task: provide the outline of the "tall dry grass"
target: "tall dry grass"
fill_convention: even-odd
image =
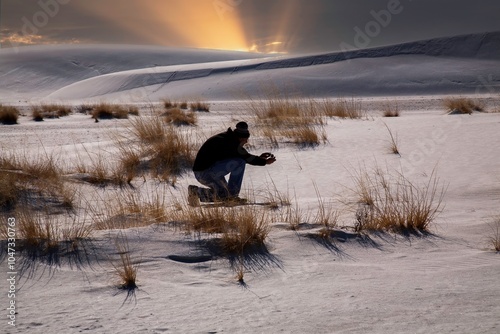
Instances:
[[[474,100],[469,98],[459,97],[452,97],[446,98],[443,102],[443,104],[447,110],[451,114],[472,114],[473,111],[484,111],[484,105]]]
[[[220,236],[220,247],[227,255],[242,255],[246,252],[261,247],[265,247],[265,243],[270,231],[270,219],[267,211],[254,206],[240,206],[236,207],[218,206],[208,208],[200,207],[195,208],[188,207],[174,213],[173,216],[176,221],[183,222],[187,231]]]
[[[132,122],[131,133],[139,140],[141,147],[141,156],[147,158],[149,167],[154,176],[166,181],[175,184],[178,175],[189,169],[194,162],[194,147],[192,139],[188,133],[184,133],[171,126],[165,124],[158,115],[148,118],[138,118]]]
[[[332,207],[331,203],[327,203],[323,197],[322,197],[316,184],[314,182],[314,186],[318,202],[318,209],[314,221],[322,227],[319,231],[319,235],[322,239],[329,240],[331,237],[333,230],[337,227],[340,215],[340,212]]]
[[[104,102],[92,106],[92,117],[96,119],[127,119],[130,115],[139,116],[139,111],[138,107],[131,105],[124,105],[105,103]]]
[[[49,208],[72,209],[73,207],[76,194],[75,190],[67,185],[62,175],[62,170],[58,165],[57,159],[53,156],[47,154],[34,156],[23,156],[19,154],[5,154],[0,160],[0,210],[7,211],[22,207],[28,209],[40,210]]]
[[[427,183],[420,185],[415,184],[401,173],[388,174],[378,167],[370,173],[365,170],[358,171],[353,177],[356,187],[355,191],[359,204],[356,214],[356,223],[355,228],[358,232],[362,230],[377,231],[391,231],[405,234],[410,233],[429,233],[429,226],[441,211],[446,188],[441,185],[434,170]]]
[[[196,112],[209,112],[210,110],[210,105],[207,103],[199,101],[197,101],[190,104],[190,110]]]
[[[7,106],[0,104],[0,123],[6,125],[12,125],[17,124],[17,123],[20,113],[19,109],[13,106]]]
[[[71,114],[72,110],[70,106],[59,104],[42,104],[38,105],[33,105],[31,108],[32,116],[33,120],[38,121],[42,121],[46,118],[58,118],[67,116]]]
[[[131,258],[130,253],[130,249],[129,245],[128,240],[123,234],[119,234],[115,239],[115,246],[120,259],[117,264],[113,264],[118,281],[118,287],[128,292],[127,298],[138,288],[137,281],[138,264],[134,264]]]
[[[386,101],[382,106],[382,113],[383,117],[399,117],[401,113],[399,106],[400,105],[396,102],[392,102]]]
[[[500,216],[497,216],[490,225],[491,230],[491,234],[488,238],[489,243],[494,250],[498,252],[500,252]]]
[[[336,117],[346,119],[359,119],[364,117],[361,100],[353,98],[349,99],[344,98],[340,98],[336,100],[325,100],[319,105],[323,112],[325,116],[330,117]]]
[[[106,205],[100,205],[100,207],[89,205],[90,209],[93,213],[93,227],[98,230],[119,229],[126,229],[136,227],[142,227],[164,222],[170,218],[172,208],[167,205],[167,199],[164,192],[159,189],[152,189],[142,193],[135,190],[128,190],[119,192],[112,198],[108,199],[98,198],[100,204],[106,203]]]
[[[261,135],[265,138],[272,147],[279,147],[280,142],[286,143],[290,142],[303,147],[312,146],[316,146],[327,141],[327,137],[324,128],[325,121],[324,116],[318,107],[316,102],[310,100],[290,99],[279,95],[274,96],[270,96],[269,99],[261,101],[252,101],[249,106],[254,115],[256,124],[260,130]]]
[[[103,155],[101,152],[95,153],[90,152],[84,147],[86,157],[82,158],[81,155],[78,155],[78,163],[76,166],[76,171],[82,175],[78,176],[81,180],[97,186],[104,187],[110,185],[124,186],[129,184],[135,175],[131,169],[133,168],[129,166],[124,166],[127,161],[122,161],[121,164],[117,164],[108,156]]]
[[[165,123],[176,125],[174,126],[193,126],[197,124],[198,120],[196,114],[192,111],[188,112],[180,109],[181,108],[175,108],[171,109],[168,109],[163,115]]]
[[[33,261],[39,260],[50,265],[60,265],[62,259],[66,259],[72,264],[80,265],[88,255],[88,246],[93,234],[93,229],[88,223],[76,216],[57,216],[40,212],[26,210],[16,211],[16,240],[16,249],[26,260],[22,267],[32,267]]]
[[[390,138],[389,149],[391,153],[401,156],[400,150],[399,149],[397,133],[395,136],[393,133],[386,123],[384,123],[384,125],[388,131]]]

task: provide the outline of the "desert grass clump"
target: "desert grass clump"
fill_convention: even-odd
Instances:
[[[401,113],[399,106],[397,102],[387,102],[383,104],[382,109],[382,113],[383,117],[399,117]]]
[[[163,99],[162,101],[165,109],[177,108],[178,107],[178,103],[176,102],[174,102],[169,99]]]
[[[34,105],[31,107],[33,120],[38,121],[43,121],[44,118],[57,118],[64,117],[70,115],[72,111],[71,107],[65,105],[57,104],[42,104],[38,105]]]
[[[138,264],[134,264],[131,258],[130,253],[130,249],[128,239],[121,234],[115,239],[115,246],[120,258],[117,264],[113,264],[118,281],[118,288],[127,291],[127,298],[129,298],[138,287],[137,280]]]
[[[210,110],[210,105],[204,102],[197,101],[190,104],[190,107],[191,111],[196,112],[209,112]]]
[[[398,145],[398,139],[397,134],[395,137],[393,134],[391,130],[385,122],[384,124],[388,131],[390,136],[390,140],[389,149],[391,153],[401,156]]]
[[[52,208],[62,208],[70,210],[73,208],[75,193],[71,188],[66,185],[62,176],[62,171],[57,165],[56,159],[52,156],[46,155],[28,158],[17,155],[6,156],[0,159],[0,182],[1,186],[0,193],[0,210],[7,211],[11,211],[19,206],[28,209],[38,210]]]
[[[326,134],[323,129],[318,130],[313,126],[305,125],[297,128],[283,129],[279,133],[283,136],[290,139],[294,144],[300,147],[312,147],[317,146],[323,143],[327,142],[327,138]]]
[[[165,122],[177,126],[191,126],[196,125],[198,120],[196,114],[193,112],[187,112],[182,110],[178,108],[172,108],[174,109],[169,109],[163,114]]]
[[[361,101],[353,98],[349,100],[344,98],[340,98],[334,101],[330,100],[326,100],[321,103],[320,106],[323,111],[324,115],[328,117],[336,117],[344,119],[359,119],[363,117],[362,106]]]
[[[81,265],[83,261],[88,255],[88,251],[87,247],[92,236],[93,230],[91,226],[84,221],[76,217],[59,217],[44,213],[25,210],[16,212],[17,230],[17,239],[16,246],[19,251],[26,259],[23,265],[23,270],[32,267],[33,261],[39,260],[50,265],[60,265],[63,259],[68,260],[70,264]]]
[[[269,220],[266,211],[255,208],[256,207],[247,206],[239,209],[235,209],[234,221],[227,225],[223,233],[221,243],[222,243],[222,247],[228,254],[243,254],[247,251],[264,248],[266,239],[270,232]]]
[[[20,113],[19,109],[15,107],[11,106],[5,106],[0,104],[0,123],[6,125],[12,125],[17,124],[17,123]]]
[[[484,111],[484,106],[481,104],[469,98],[459,97],[461,98],[451,97],[444,100],[443,103],[449,114],[471,114],[475,111]]]
[[[366,171],[361,171],[353,177],[356,185],[356,193],[359,199],[359,204],[356,214],[355,230],[360,231],[364,230],[373,231],[390,231],[404,234],[419,233],[428,233],[430,225],[441,211],[445,188],[439,185],[439,181],[433,171],[427,183],[419,187],[401,173],[390,175],[385,174],[381,169],[377,168],[370,174]]]
[[[318,233],[319,237],[325,240],[329,240],[333,231],[337,226],[340,215],[339,211],[333,208],[330,203],[326,203],[323,197],[320,195],[319,190],[316,184],[313,185],[315,189],[318,201],[318,208],[316,216],[314,221],[321,226],[321,228]]]
[[[139,141],[142,158],[147,160],[147,166],[153,172],[154,176],[159,177],[164,180],[175,183],[176,177],[192,166],[194,162],[194,154],[192,141],[189,135],[181,132],[174,127],[165,123],[160,116],[154,116],[149,118],[139,118],[132,122],[131,132]]]
[[[323,128],[324,122],[323,115],[320,113],[316,102],[296,99],[291,99],[279,95],[275,95],[264,101],[252,101],[250,107],[255,117],[255,122],[260,129],[260,131],[272,147],[279,148],[279,142],[292,143],[302,147],[315,146],[327,141],[327,138]]]
[[[491,235],[488,239],[491,246],[496,252],[500,252],[500,216],[497,216],[490,225],[491,229]]]
[[[116,197],[106,201],[110,204],[100,210],[93,208],[94,216],[95,216],[93,225],[95,229],[100,230],[123,229],[148,226],[165,221],[170,214],[170,210],[166,207],[166,199],[163,193],[157,191],[149,192],[145,195],[135,191],[130,190],[118,193]]]
[[[250,251],[265,247],[265,241],[269,234],[270,228],[268,212],[252,206],[242,206],[230,207],[221,205],[208,208],[200,207],[183,209],[175,214],[175,220],[183,222],[187,231],[192,232],[205,233],[211,235],[220,235],[219,244],[221,251],[228,255],[236,255],[240,256]]]
[[[139,114],[139,109],[135,106],[125,106],[114,104],[105,103],[101,103],[94,106],[92,110],[92,117],[95,119],[128,119],[129,115],[133,115],[138,116]]]

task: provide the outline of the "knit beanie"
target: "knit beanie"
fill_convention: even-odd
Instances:
[[[248,124],[245,122],[240,122],[236,124],[236,128],[234,131],[237,137],[244,138],[249,138],[250,136],[250,134],[248,128]]]

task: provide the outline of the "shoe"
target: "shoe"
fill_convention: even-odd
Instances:
[[[198,187],[193,185],[189,185],[188,188],[188,204],[191,206],[195,207],[199,207],[200,205],[200,200],[198,194]]]

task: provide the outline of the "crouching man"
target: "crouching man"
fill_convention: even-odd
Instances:
[[[248,141],[250,134],[247,122],[238,122],[234,130],[230,128],[225,132],[215,135],[210,138],[203,144],[198,152],[194,163],[193,170],[196,179],[202,184],[209,188],[204,188],[191,185],[188,188],[188,203],[193,206],[198,206],[200,202],[229,201],[242,204],[247,201],[239,197],[245,170],[246,164],[257,166],[263,166],[271,164],[276,161],[275,157],[270,153],[264,153],[259,156],[252,155],[243,147]],[[229,181],[225,178],[229,173]]]

